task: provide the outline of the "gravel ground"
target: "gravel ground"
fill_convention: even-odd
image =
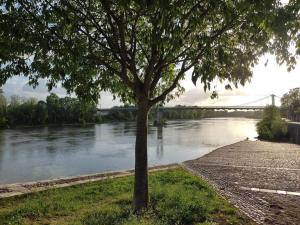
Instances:
[[[245,190],[242,188],[255,188],[271,190],[279,190],[291,192],[300,192],[300,145],[285,143],[276,143],[260,141],[243,141],[220,148],[198,159],[184,162],[184,166],[207,180],[215,186],[221,193],[246,214],[256,222],[260,224],[281,225],[285,224],[292,225],[300,225],[300,196],[287,194],[270,193],[257,191]]]

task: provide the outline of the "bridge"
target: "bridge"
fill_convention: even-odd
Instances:
[[[162,110],[175,110],[173,109],[179,110],[183,110],[187,109],[188,110],[192,109],[207,110],[261,110],[267,105],[252,105],[258,102],[260,102],[267,99],[271,99],[271,104],[269,105],[275,105],[275,98],[279,98],[280,99],[281,98],[273,94],[270,95],[262,97],[264,98],[257,99],[253,101],[237,105],[231,106],[185,106],[165,107],[157,107],[157,109]],[[138,109],[135,107],[115,107],[111,108],[101,108],[96,110],[101,113],[102,112],[104,113],[113,111],[117,110],[118,111],[135,111]]]
[[[266,106],[177,106],[173,107],[158,107],[159,110],[190,110],[194,109],[203,110],[261,110]],[[118,111],[135,111],[138,109],[135,107],[120,107],[116,108],[108,108],[98,109],[98,112],[110,112],[115,110]]]
[[[250,110],[262,110],[264,109],[266,105],[276,105],[275,102],[275,98],[281,98],[272,93],[271,95],[265,96],[263,97],[250,102],[247,102],[242,104],[231,106],[186,106],[164,107],[157,107],[155,108],[157,112],[157,116],[156,122],[159,123],[162,121],[162,117],[163,111],[170,110],[225,110],[239,110],[243,111]],[[108,112],[117,111],[135,111],[138,109],[137,108],[133,106],[134,107],[123,107],[103,108],[97,109],[98,113],[102,114],[103,115],[110,113]],[[253,105],[266,100],[271,100],[271,104],[259,105]]]

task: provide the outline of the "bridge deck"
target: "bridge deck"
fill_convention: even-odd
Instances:
[[[265,108],[265,106],[189,106],[185,107],[161,107],[157,109],[162,110],[192,110],[190,109],[199,110],[260,110]],[[97,109],[98,111],[102,112],[115,111],[113,110],[120,111],[135,111],[138,109],[135,107],[121,107],[119,108],[103,108]]]

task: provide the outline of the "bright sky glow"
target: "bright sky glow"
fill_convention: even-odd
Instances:
[[[299,59],[295,69],[290,72],[287,71],[287,67],[284,65],[279,66],[276,62],[275,57],[270,55],[266,55],[261,58],[258,65],[253,68],[253,76],[250,83],[247,83],[244,87],[242,86],[238,87],[238,89],[229,90],[225,90],[224,85],[220,84],[216,81],[217,88],[216,88],[219,94],[219,98],[215,99],[210,99],[210,93],[205,93],[201,85],[195,87],[190,80],[185,80],[183,83],[187,91],[178,99],[169,104],[174,105],[180,104],[193,105],[238,105],[256,100],[268,95],[274,94],[281,97],[284,93],[288,92],[290,88],[300,87],[300,63]],[[257,105],[271,104],[271,98],[267,101],[261,102]],[[264,63],[268,60],[267,67]],[[276,103],[279,103],[278,98]]]

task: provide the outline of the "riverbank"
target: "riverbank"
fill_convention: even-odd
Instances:
[[[123,177],[133,175],[134,171],[133,169],[129,170],[124,170],[105,172],[78,176],[66,177],[62,178],[39,181],[19,183],[9,184],[0,185],[0,198],[6,198],[28,194],[34,193],[47,190],[66,187],[98,181],[115,178]],[[149,173],[153,172],[179,168],[179,164],[171,164],[167,165],[159,166],[154,166],[149,168]]]
[[[77,127],[82,127],[94,125],[107,124],[113,123],[128,122],[136,122],[135,117],[130,119],[126,118],[107,118],[103,117],[103,118],[97,121],[98,122],[66,123],[55,123],[33,124],[30,125],[26,124],[22,124],[10,125],[0,126],[0,131],[2,130],[13,129],[17,130],[18,129],[39,128],[52,127],[68,127],[72,126]],[[215,115],[208,115],[201,117],[197,118],[187,117],[165,118],[166,122],[168,121],[197,120],[209,119],[218,118],[235,118],[256,119],[262,119],[262,117],[261,113],[256,115],[257,114],[251,115],[253,114],[234,114],[234,112],[229,112],[225,114]],[[152,116],[149,120],[149,124],[152,125],[156,121],[156,117]]]
[[[253,224],[253,222],[242,214],[223,198],[219,196],[209,184],[181,168],[170,168],[150,173],[149,179],[150,195],[151,203],[148,211],[138,218],[132,212],[132,197],[133,175],[75,185],[71,187],[58,188],[11,198],[0,199],[0,224],[58,224],[62,225],[66,224],[105,225],[121,224],[126,225],[163,225],[186,224],[213,225],[212,224],[228,225],[233,224],[240,225]]]
[[[200,158],[185,162],[184,166],[194,173],[202,177],[210,183],[213,184],[218,191],[246,214],[258,223],[264,224],[281,225],[287,224],[292,225],[300,225],[300,146],[288,143],[279,143],[260,141],[243,141],[234,144],[222,147]]]

